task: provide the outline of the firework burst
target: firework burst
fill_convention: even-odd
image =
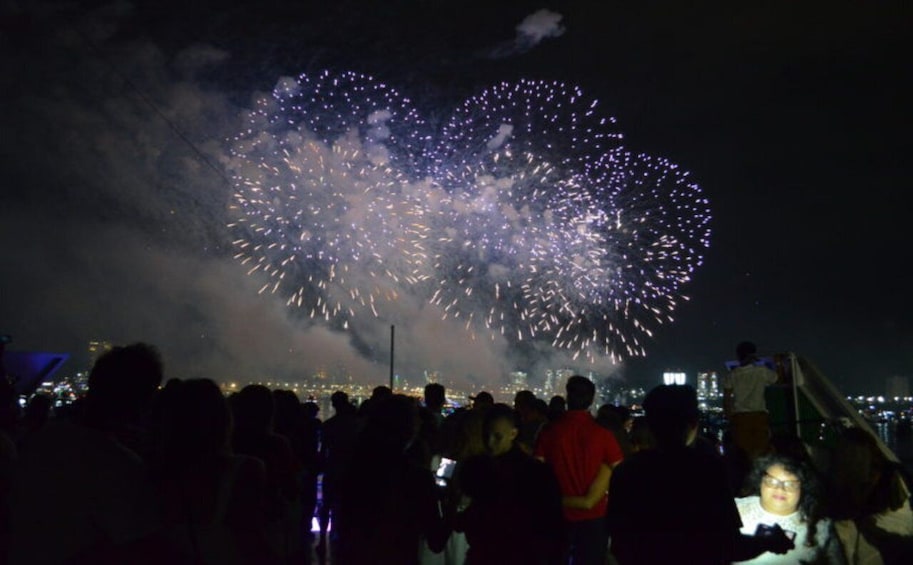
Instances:
[[[361,309],[381,317],[383,304],[397,299],[402,289],[412,283],[416,235],[414,198],[421,197],[416,188],[421,182],[406,174],[416,169],[423,150],[422,122],[406,100],[393,90],[362,75],[324,73],[313,78],[306,76],[280,82],[271,97],[262,97],[248,117],[248,128],[231,142],[232,166],[236,187],[231,208],[235,219],[229,226],[235,235],[236,258],[249,268],[248,273],[266,275],[260,291],[282,295],[289,305],[304,309],[309,315],[344,325]]]
[[[597,102],[575,87],[545,81],[521,81],[493,86],[459,106],[434,136],[405,97],[364,75],[324,73],[283,82],[249,114],[249,128],[232,141],[232,167],[236,182],[231,229],[236,233],[237,259],[265,278],[261,291],[282,294],[289,304],[343,327],[362,310],[380,318],[405,293],[418,295],[439,309],[443,318],[459,319],[470,332],[550,345],[592,359],[645,355],[644,341],[657,325],[670,320],[709,240],[709,204],[685,172],[666,160],[626,152],[612,118],[600,115]]]

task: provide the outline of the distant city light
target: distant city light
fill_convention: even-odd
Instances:
[[[664,384],[669,385],[684,385],[686,382],[686,374],[683,372],[665,372],[663,375],[663,380]]]

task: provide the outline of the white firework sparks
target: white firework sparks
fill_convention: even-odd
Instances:
[[[289,304],[342,326],[363,310],[383,319],[386,304],[395,303],[404,292],[423,296],[447,318],[461,319],[468,331],[502,335],[511,340],[546,343],[587,358],[608,357],[614,360],[645,354],[644,342],[658,324],[669,321],[709,241],[709,204],[687,174],[667,160],[625,152],[612,118],[599,115],[597,102],[585,96],[579,88],[543,81],[502,82],[461,104],[435,137],[404,97],[366,75],[326,73],[285,81],[250,114],[250,128],[232,142],[236,189],[233,205],[238,260],[266,278],[262,290],[283,295]]]

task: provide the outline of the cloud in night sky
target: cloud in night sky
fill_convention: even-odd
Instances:
[[[563,18],[561,14],[545,9],[541,9],[525,17],[516,27],[516,34],[515,38],[492,49],[488,56],[492,58],[504,58],[522,54],[534,48],[546,39],[558,37],[565,33],[565,28],[560,24]]]

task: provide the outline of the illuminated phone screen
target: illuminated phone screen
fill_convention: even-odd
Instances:
[[[442,458],[440,463],[435,473],[437,485],[446,486],[448,481],[452,476],[456,461],[448,458]]]

